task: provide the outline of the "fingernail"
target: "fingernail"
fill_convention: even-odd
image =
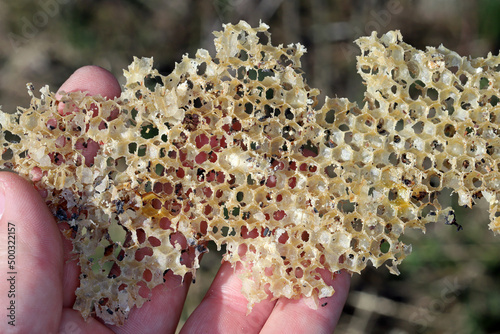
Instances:
[[[4,186],[2,182],[0,182],[0,219],[1,219],[5,209],[5,195]]]

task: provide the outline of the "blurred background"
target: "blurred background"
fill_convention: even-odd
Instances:
[[[5,112],[13,112],[17,106],[27,106],[29,102],[25,84],[31,81],[37,90],[47,83],[54,92],[74,70],[83,65],[92,64],[102,66],[116,75],[123,85],[122,70],[128,66],[134,56],[154,57],[156,67],[164,74],[168,74],[184,54],[194,55],[198,47],[214,52],[212,31],[222,29],[222,23],[236,23],[242,19],[255,26],[261,20],[271,26],[273,44],[301,42],[309,50],[302,60],[309,86],[321,88],[323,95],[345,97],[362,104],[364,88],[354,66],[358,52],[353,40],[374,30],[383,33],[392,29],[401,29],[405,41],[420,49],[441,44],[463,55],[486,56],[489,51],[496,55],[500,46],[500,1],[496,0],[271,0],[127,0],[84,0],[80,1],[64,0],[14,1],[0,0],[0,104]],[[431,225],[425,235],[420,231],[408,231],[402,239],[413,246],[413,254],[400,266],[401,276],[391,276],[386,268],[367,268],[362,275],[353,276],[350,295],[336,332],[353,334],[370,333],[500,333],[500,238],[495,238],[487,227],[486,204],[479,201],[473,210],[456,207],[459,224],[465,228],[460,232],[453,226]],[[211,244],[211,252],[205,256],[195,284],[191,288],[183,314],[183,322],[203,297],[220,264],[221,256]],[[456,197],[444,192],[443,199],[456,206]]]

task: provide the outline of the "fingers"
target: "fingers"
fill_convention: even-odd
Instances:
[[[224,262],[218,272],[209,290],[201,303],[191,315],[182,329],[181,333],[201,333],[205,332],[218,333],[258,333],[271,313],[276,301],[265,300],[254,306],[251,313],[247,316],[247,300],[241,293],[241,282],[237,274],[242,270],[238,265],[235,271],[228,262]]]
[[[62,281],[63,259],[61,238],[55,221],[39,194],[30,183],[13,173],[7,172],[0,172],[0,191],[3,195],[3,214],[0,220],[0,257],[2,261],[0,272],[0,304],[1,310],[0,333],[10,333],[14,328],[17,333],[41,332],[46,333],[56,332],[59,326],[62,307]],[[8,321],[13,321],[14,327],[9,325]]]
[[[309,305],[313,302],[304,298],[293,301],[282,297],[277,301],[265,300],[254,306],[250,314],[246,315],[248,301],[241,293],[241,282],[237,274],[242,269],[233,270],[228,262],[223,264],[203,301],[189,318],[180,333],[216,332],[239,333],[332,333],[338,321],[347,297],[351,275],[343,272],[332,279],[331,274],[321,273],[326,282],[334,288],[336,292],[332,297],[321,299],[319,309],[312,309]]]
[[[327,278],[326,282],[334,288],[335,292],[333,296],[319,300],[320,305],[317,310],[313,309],[308,306],[308,302],[312,302],[304,298],[296,300],[291,300],[283,298],[279,299],[273,311],[260,333],[332,333],[337,323],[340,316],[347,297],[350,281],[350,275],[344,271],[332,279],[326,273],[322,275],[324,279]]]
[[[120,96],[121,90],[119,83],[112,73],[98,66],[84,66],[75,71],[62,85],[59,89],[56,95],[58,98],[61,96],[59,92],[70,92],[79,91],[88,92],[88,95],[100,95],[109,99],[110,99]]]

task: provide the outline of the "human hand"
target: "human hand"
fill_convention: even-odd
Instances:
[[[1,262],[0,281],[0,306],[3,311],[0,324],[0,333],[175,333],[191,279],[183,280],[170,272],[166,274],[166,282],[152,290],[152,299],[140,308],[132,310],[124,326],[118,327],[104,325],[98,320],[90,317],[86,322],[78,312],[72,309],[78,284],[79,269],[76,260],[72,260],[71,243],[62,236],[54,219],[40,195],[29,182],[11,172],[0,172],[0,258]],[[345,271],[332,278],[327,273],[321,273],[327,282],[333,286],[336,292],[333,296],[319,301],[322,305],[316,311],[310,308],[306,299],[290,300],[282,298],[274,301],[266,300],[254,306],[252,312],[247,316],[247,301],[241,293],[241,283],[238,277],[239,268],[232,269],[229,263],[223,263],[206,296],[186,322],[180,333],[331,333],[336,325],[347,297],[350,277]],[[90,94],[113,98],[120,95],[120,86],[111,73],[96,66],[87,66],[78,70],[61,86],[60,91],[86,91]],[[14,241],[15,236],[15,275],[8,267],[8,247]],[[11,311],[7,309],[13,301],[15,306],[14,317],[15,326],[9,325]],[[83,154],[89,157],[95,155],[98,147],[87,147]],[[14,288],[7,280],[14,276]],[[15,297],[9,297],[9,291],[14,291]]]

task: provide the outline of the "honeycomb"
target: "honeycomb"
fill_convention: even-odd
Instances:
[[[490,207],[490,230],[500,232],[500,152],[499,57],[489,54],[486,58],[468,59],[442,46],[421,51],[403,42],[400,32],[392,30],[378,38],[376,33],[355,41],[362,51],[356,66],[367,87],[363,107],[344,98],[328,98],[318,107],[318,89],[310,88],[305,82],[299,58],[307,51],[299,44],[273,46],[266,24],[253,28],[243,21],[215,33],[216,56],[212,58],[206,50],[199,50],[193,59],[185,55],[168,76],[159,75],[150,58],[135,59],[124,73],[126,81],[121,97],[111,100],[74,91],[58,98],[45,86],[37,97],[31,84],[27,84],[32,103],[14,114],[0,113],[2,154],[1,166],[30,179],[45,195],[45,200],[55,217],[71,227],[64,233],[72,241],[81,269],[80,282],[74,307],[86,318],[93,314],[109,324],[123,324],[133,306],[139,307],[151,297],[151,289],[164,282],[164,274],[170,270],[176,275],[195,274],[208,240],[226,248],[223,260],[246,268],[241,277],[249,311],[255,303],[267,298],[328,297],[335,291],[324,282],[319,272],[324,268],[332,273],[342,269],[358,273],[370,262],[376,267],[384,264],[397,275],[397,266],[412,250],[398,239],[406,228],[423,228],[430,222],[458,225],[451,207],[442,208],[437,195],[446,187],[457,193],[460,205],[471,207],[477,198],[485,198]]]

